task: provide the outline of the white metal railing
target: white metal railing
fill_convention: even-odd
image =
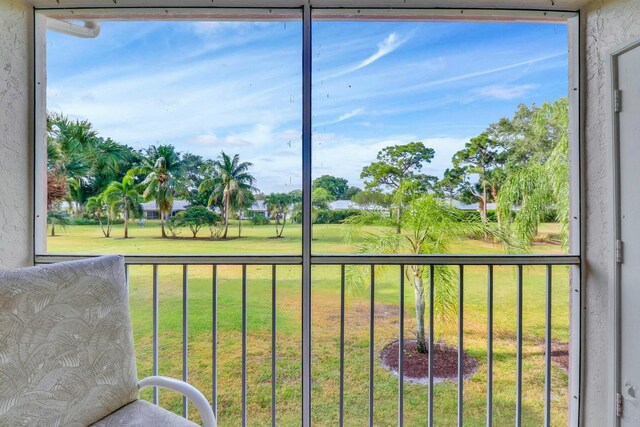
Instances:
[[[515,426],[522,426],[522,418],[523,266],[545,266],[545,353],[544,426],[551,426],[551,358],[552,280],[553,266],[580,266],[580,257],[573,255],[499,255],[495,256],[475,255],[313,255],[308,258],[311,265],[340,265],[340,299],[339,426],[344,425],[345,343],[345,268],[349,265],[370,265],[369,357],[368,424],[374,426],[374,362],[376,265],[399,266],[399,349],[404,349],[404,327],[405,309],[404,294],[405,280],[403,272],[406,265],[421,265],[429,267],[429,336],[434,336],[434,270],[436,266],[449,265],[458,267],[458,330],[457,425],[463,426],[464,388],[464,326],[464,275],[466,266],[485,266],[487,270],[487,349],[486,425],[493,426],[493,356],[494,300],[494,266],[516,266],[516,357]],[[158,267],[164,265],[182,265],[182,362],[183,380],[188,382],[188,269],[190,265],[210,265],[212,269],[213,308],[212,347],[212,408],[217,417],[218,411],[218,366],[217,351],[218,317],[217,296],[218,267],[224,265],[238,265],[242,267],[242,371],[241,375],[242,387],[241,397],[242,425],[247,426],[247,266],[271,265],[272,318],[271,322],[271,424],[276,426],[276,370],[277,266],[303,265],[303,257],[294,255],[249,255],[245,256],[217,255],[208,256],[202,255],[183,256],[163,255],[126,255],[125,265],[152,265],[153,272],[153,375],[158,375],[158,318],[159,314]],[[429,426],[434,426],[433,361],[433,341],[429,340],[428,396],[427,409]],[[404,352],[399,350],[398,406],[398,426],[404,425]],[[92,255],[40,255],[35,260],[38,265],[86,258]],[[302,372],[303,385],[311,383],[311,370]],[[303,341],[311,342],[311,329],[302,328]],[[183,416],[188,414],[187,400],[183,398]],[[158,404],[158,390],[154,387],[153,402]],[[308,395],[307,405],[312,403]],[[303,301],[303,316],[306,309]]]

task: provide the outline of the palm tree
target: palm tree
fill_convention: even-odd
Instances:
[[[115,181],[110,184],[104,192],[104,196],[110,205],[115,206],[121,205],[124,213],[124,238],[128,238],[128,220],[133,209],[135,211],[142,201],[142,196],[139,194],[133,171],[129,171],[125,176],[121,182]]]
[[[50,176],[59,180],[63,177],[67,182],[65,195],[70,204],[75,206],[75,211],[81,211],[83,205],[89,195],[95,195],[104,189],[106,184],[119,177],[131,161],[132,154],[130,149],[109,139],[104,139],[98,136],[91,123],[87,121],[71,120],[60,114],[50,114],[47,121],[48,129],[47,151],[48,157],[48,171]]]
[[[292,203],[295,203],[294,196],[290,193],[272,193],[265,197],[265,202],[269,210],[271,215],[274,219],[276,238],[281,238],[283,233],[287,217],[287,214]]]
[[[230,211],[234,206],[239,206],[241,198],[244,198],[247,192],[258,191],[254,186],[255,178],[249,173],[249,169],[254,165],[249,162],[240,162],[239,155],[235,154],[232,158],[222,151],[220,156],[211,165],[208,171],[208,177],[200,184],[199,191],[209,194],[208,206],[220,202],[225,230],[224,228],[223,238],[227,237],[229,221]]]
[[[73,222],[71,221],[69,216],[66,212],[58,210],[49,210],[47,213],[47,221],[51,226],[51,236],[54,237],[56,236],[56,225],[57,225],[64,229]]]
[[[93,216],[98,220],[101,230],[106,238],[110,237],[112,226],[112,217],[114,209],[114,206],[109,204],[105,193],[102,193],[96,196],[89,197],[85,205],[85,211],[89,214]],[[105,219],[106,223],[103,223],[103,219]]]
[[[142,159],[142,165],[134,169],[136,174],[144,174],[147,176],[141,184],[145,189],[143,195],[146,201],[154,199],[157,207],[160,213],[162,237],[166,239],[165,225],[168,218],[172,211],[175,196],[180,193],[186,193],[186,189],[182,188],[181,182],[181,178],[183,171],[183,166],[180,153],[175,151],[175,148],[171,145],[161,145],[157,147],[152,145],[146,152],[146,156]]]
[[[427,195],[410,201],[400,219],[401,233],[397,232],[397,221],[375,212],[364,212],[346,219],[345,223],[357,226],[374,224],[386,226],[379,232],[369,232],[364,235],[364,240],[359,249],[360,253],[375,254],[446,254],[450,245],[455,239],[482,235],[486,232],[483,223],[479,221],[471,222],[463,220],[458,211],[432,195]],[[434,277],[434,313],[440,320],[437,324],[442,325],[449,321],[456,312],[457,304],[457,284],[455,271],[449,266],[437,266],[433,269]],[[425,308],[428,297],[425,284],[430,282],[431,269],[424,265],[410,265],[404,267],[404,273],[414,290],[415,306],[417,350],[422,353],[427,352],[427,341],[425,331]],[[363,284],[366,276],[363,270],[351,270],[349,281],[353,284]]]

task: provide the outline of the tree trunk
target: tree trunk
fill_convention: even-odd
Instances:
[[[491,191],[492,197],[495,203],[497,203],[498,192],[496,186],[492,184]],[[496,211],[496,219],[498,227],[498,229],[501,229],[501,217],[500,212],[497,208]]]
[[[277,236],[278,238],[282,237],[282,236],[286,221],[286,213],[284,213],[283,216],[283,218],[280,230]]]
[[[241,213],[239,213],[238,216],[238,238],[242,237],[241,236],[242,226],[242,220]]]
[[[51,227],[51,236],[54,237],[55,237],[55,224],[56,223],[52,222]]]
[[[223,235],[223,239],[227,238],[228,229],[229,223],[228,225],[229,213],[229,203],[228,196],[225,200],[224,205],[224,216],[225,230]]]
[[[487,182],[483,181],[483,194],[482,198],[483,198],[481,207],[482,211],[482,215],[481,216],[484,224],[488,223],[487,222],[487,192],[486,183]]]
[[[486,204],[486,198],[480,197],[478,198],[479,204],[479,211],[481,219],[483,223],[483,224],[487,224]]]
[[[108,237],[107,234],[107,233],[102,222],[101,217],[100,215],[97,215],[97,220],[98,218],[100,228],[103,233],[104,237]]]
[[[128,227],[129,209],[128,204],[125,200],[124,219],[124,237],[125,239],[128,238]]]
[[[161,210],[160,212],[161,224],[161,237],[163,238],[167,238],[167,235],[165,231],[165,227],[166,213]]]
[[[423,280],[416,271],[417,266],[412,267],[414,278],[414,293],[415,299],[416,321],[416,333],[417,349],[419,353],[427,353],[427,344],[425,330],[425,304],[424,285]]]

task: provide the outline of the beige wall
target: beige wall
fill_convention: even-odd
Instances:
[[[584,69],[586,97],[585,122],[585,153],[586,157],[585,204],[586,212],[585,225],[585,278],[583,285],[585,307],[583,357],[583,389],[582,410],[584,426],[606,426],[612,424],[614,411],[613,402],[615,392],[611,378],[612,352],[609,344],[613,326],[611,322],[611,304],[609,293],[612,286],[613,248],[612,222],[613,218],[611,193],[613,188],[611,111],[609,56],[615,50],[640,38],[640,0],[594,0],[582,11],[584,28],[585,57],[586,65]]]
[[[32,202],[33,186],[31,162],[32,156],[32,116],[30,111],[33,97],[31,88],[32,64],[32,9],[19,0],[0,0],[0,268],[28,265],[32,263]]]

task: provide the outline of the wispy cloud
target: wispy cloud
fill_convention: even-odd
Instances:
[[[528,94],[534,89],[538,88],[538,85],[532,84],[524,84],[520,85],[509,86],[501,85],[494,85],[481,88],[476,91],[476,94],[481,97],[486,99],[509,100],[520,98]]]
[[[405,93],[413,93],[417,91],[434,88],[440,86],[481,77],[495,75],[499,73],[544,62],[563,57],[566,57],[567,53],[563,52],[538,57],[496,67],[493,67],[482,70],[457,75],[449,77],[431,80],[423,83],[412,85],[408,85],[401,88],[396,88],[384,91],[377,92],[376,95],[391,95]]]
[[[358,108],[342,115],[338,118],[336,122],[341,122],[349,119],[359,115],[364,111],[364,108]]]
[[[328,77],[329,78],[333,78],[354,72],[368,66],[394,51],[407,41],[407,38],[401,38],[396,32],[392,32],[383,40],[377,45],[377,51],[357,64],[351,66]]]

